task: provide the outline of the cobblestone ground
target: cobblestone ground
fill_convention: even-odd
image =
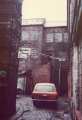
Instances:
[[[16,107],[17,105],[17,111],[16,115],[15,115],[9,120],[72,120],[71,117],[70,113],[69,106],[64,100],[60,99],[59,98],[59,103],[58,108],[59,106],[58,110],[52,109],[38,108],[37,108],[34,106],[33,105],[31,97],[29,97],[21,96],[17,98],[17,102]]]

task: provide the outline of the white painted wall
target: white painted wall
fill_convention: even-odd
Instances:
[[[73,80],[73,100],[75,104],[76,108],[77,107],[76,100],[76,90],[78,79],[78,51],[76,46],[74,46],[73,53],[73,66],[72,70]]]

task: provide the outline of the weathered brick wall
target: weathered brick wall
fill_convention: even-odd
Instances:
[[[27,67],[30,67],[28,66],[28,62],[30,64],[32,64],[29,66],[33,67],[41,63],[41,55],[40,54],[42,50],[42,46],[43,34],[43,25],[25,25],[27,26],[22,26],[22,41],[20,43],[20,47],[24,47],[32,49],[31,50],[30,57],[28,54],[27,57]],[[30,59],[30,63],[29,62],[29,57]]]
[[[66,65],[67,63],[66,68],[67,69],[69,68],[67,67],[68,65],[69,58],[68,57],[69,43],[68,36],[68,32],[67,27],[64,26],[60,27],[61,26],[57,27],[45,28],[44,35],[44,40],[43,49],[43,53],[46,54],[46,58],[47,60],[49,57],[47,55],[51,56],[50,59],[51,57],[52,71],[52,81],[57,84],[57,87],[59,87],[58,83],[59,77],[59,68],[60,70],[59,66],[60,62],[58,60],[57,62],[55,58],[64,58],[66,60],[65,63]],[[67,85],[67,78],[63,77],[63,81],[64,80],[66,81],[66,85]],[[62,63],[62,68],[61,71],[63,71],[64,67],[63,67],[64,65]],[[44,56],[43,63],[45,58]],[[58,65],[58,67],[55,66]],[[63,74],[63,73],[64,72],[60,73]],[[62,83],[63,85],[63,82]]]
[[[71,59],[70,58],[72,65],[71,63],[71,67],[72,71],[71,69],[72,74],[71,72],[72,80],[72,89],[71,89],[73,97],[74,97],[74,99],[77,103],[76,102],[77,106],[82,113],[82,106],[81,108],[82,104],[82,93],[81,95],[82,91],[82,74],[81,76],[82,72],[82,68],[81,67],[82,63],[81,62],[82,60],[81,55],[82,57],[81,52],[82,54],[81,50],[82,46],[81,42],[82,38],[81,35],[82,27],[81,27],[82,25],[81,20],[82,22],[82,17],[81,19],[82,13],[82,8],[81,10],[82,4],[81,6],[82,0],[71,0],[69,4],[70,4],[70,9],[69,7],[70,13],[69,12],[70,16],[70,20],[69,22],[70,26],[70,30],[71,40],[69,40],[74,42],[70,44],[73,44],[71,51],[71,53],[74,53],[71,55],[70,53],[70,57]],[[77,49],[78,53],[77,52],[78,56],[78,60],[76,57],[78,64],[78,68],[76,68],[77,74],[76,72],[77,76],[75,78],[73,71],[74,73],[75,69],[74,67],[76,66],[75,60],[74,62],[74,57],[76,54],[76,52],[73,52],[74,50],[77,46],[78,51]]]
[[[34,84],[40,82],[50,82],[50,73],[51,75],[50,70],[50,64],[48,63],[49,64],[39,65],[37,68],[33,69],[33,78]]]
[[[0,3],[0,107],[1,107],[0,111],[0,115],[5,115],[3,116],[14,114],[16,110],[16,83],[17,77],[18,61],[17,57],[18,53],[18,43],[20,39],[21,27],[21,23],[19,21],[21,17],[21,4],[19,4],[18,0],[1,0]]]
[[[48,51],[50,55],[51,54],[53,56],[58,57],[62,58],[60,57],[64,57],[68,56],[67,53],[69,45],[68,34],[67,27],[54,27],[50,28],[45,28],[44,34],[44,38],[43,51],[44,53],[48,54]],[[63,55],[60,55],[61,54]]]
[[[79,47],[79,52],[78,57],[79,55],[78,66],[78,89],[77,93],[78,91],[78,97],[77,95],[78,100],[78,104],[80,105],[78,105],[81,112],[82,114],[82,41],[81,42],[80,40]],[[82,38],[80,35],[80,39],[82,40]]]

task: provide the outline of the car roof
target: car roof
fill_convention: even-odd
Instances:
[[[55,86],[55,84],[53,83],[36,83],[35,87],[36,86],[43,85],[48,85]]]

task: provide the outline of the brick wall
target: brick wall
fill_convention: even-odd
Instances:
[[[18,0],[1,0],[0,3],[0,105],[1,107],[0,112],[0,116],[6,116],[14,114],[16,110],[16,85],[17,77],[18,61],[17,57],[18,53],[18,43],[20,39],[21,29],[21,23],[18,21],[21,20],[21,4],[19,4]],[[4,80],[2,82],[2,76]]]
[[[50,64],[48,63],[49,64],[40,65],[36,68],[33,70],[33,74],[34,84],[40,82],[50,82]]]

